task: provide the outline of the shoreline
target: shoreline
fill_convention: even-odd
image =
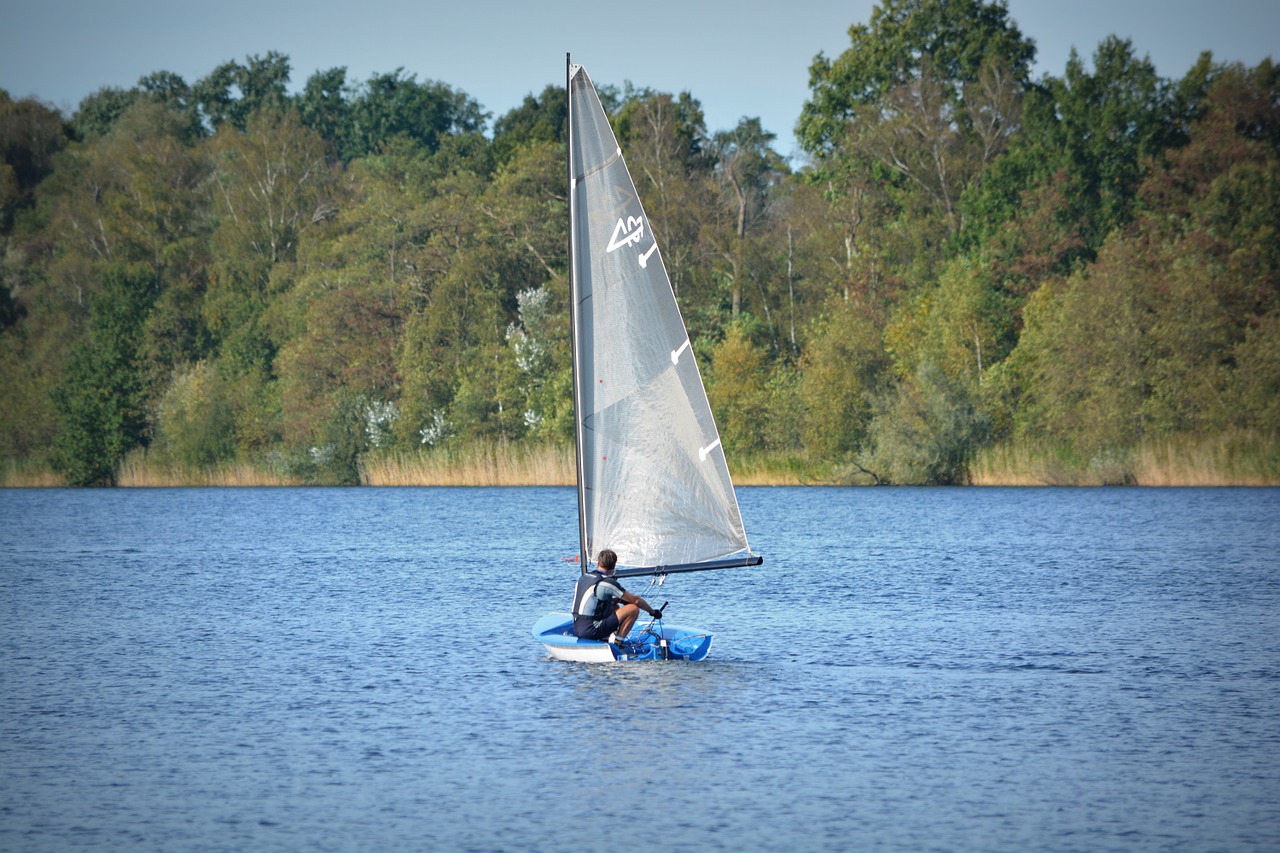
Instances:
[[[364,486],[383,487],[572,486],[577,480],[572,448],[554,445],[524,445],[507,442],[478,442],[426,451],[368,453],[359,460],[358,478],[349,475],[343,482],[320,470],[292,470],[278,463],[233,462],[207,467],[173,465],[142,449],[128,455],[117,471],[116,488]],[[982,448],[970,464],[968,482],[956,486],[991,487],[1093,487],[1114,486],[1186,488],[1280,487],[1280,436],[1241,432],[1202,438],[1185,437],[1147,442],[1131,450],[1096,452],[1088,457],[1061,447],[1024,442]],[[852,462],[816,462],[797,456],[739,454],[729,466],[735,486],[872,486],[873,478]],[[60,488],[66,484],[46,463],[7,461],[0,464],[0,488]]]

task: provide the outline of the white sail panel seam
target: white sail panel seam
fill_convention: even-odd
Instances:
[[[621,158],[621,151],[619,150],[601,164],[576,176],[575,181],[580,181],[599,173],[615,163]]]

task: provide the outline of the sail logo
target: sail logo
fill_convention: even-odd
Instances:
[[[644,227],[643,218],[628,216],[624,219],[620,217],[616,223],[612,237],[606,249],[606,253],[611,253],[627,245],[637,244],[644,238]]]

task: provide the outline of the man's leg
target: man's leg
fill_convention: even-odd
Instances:
[[[639,609],[637,605],[631,604],[625,604],[618,607],[615,612],[618,618],[619,624],[616,632],[619,639],[626,637],[637,620],[639,613]]]

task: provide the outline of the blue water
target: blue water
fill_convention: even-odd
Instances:
[[[577,551],[571,489],[354,489],[2,491],[0,502],[0,851],[526,851],[626,849],[696,851],[970,850],[979,851],[1280,850],[1280,490],[741,489],[742,511],[762,568],[674,577],[658,591],[633,578],[629,588],[668,606],[669,620],[716,631],[707,662],[593,665],[551,662],[527,632],[538,615],[566,607],[577,568],[561,560]]]

